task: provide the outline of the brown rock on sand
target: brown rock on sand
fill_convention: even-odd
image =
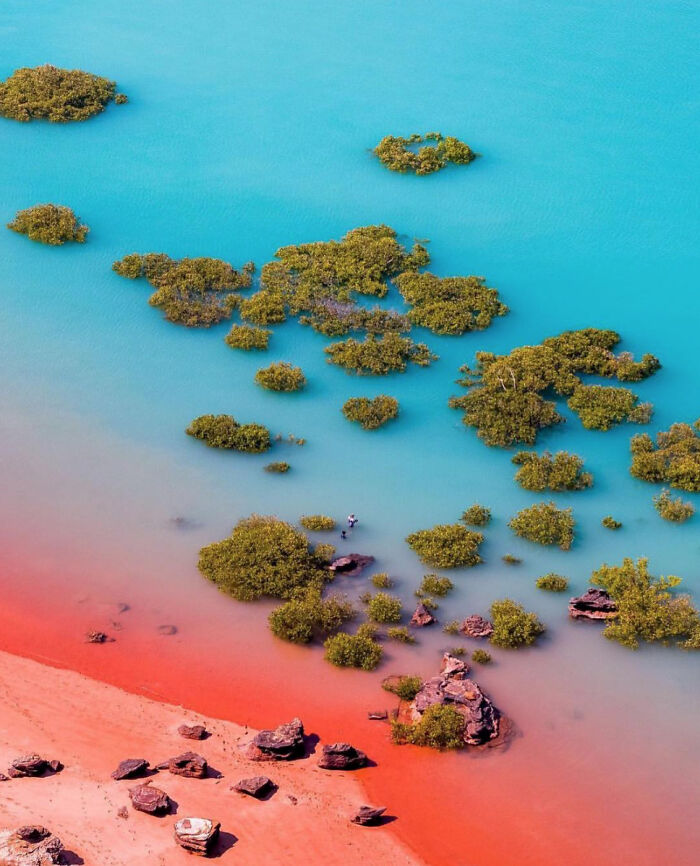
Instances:
[[[304,730],[302,721],[297,717],[273,730],[263,730],[258,733],[248,747],[248,756],[251,760],[262,761],[271,761],[290,760],[303,756],[304,752]]]
[[[49,761],[36,754],[31,754],[15,758],[11,763],[8,773],[10,778],[18,778],[31,776],[35,777],[40,776],[49,771],[56,773],[64,767],[60,761]]]
[[[149,769],[149,762],[141,758],[134,758],[121,761],[115,770],[111,773],[111,777],[116,780],[135,778],[145,772]]]
[[[21,827],[15,831],[7,830],[0,831],[0,863],[4,866],[49,866],[63,862],[62,853],[64,848],[60,840],[44,827],[36,825],[29,825]]]
[[[174,831],[176,843],[189,852],[202,856],[207,856],[219,834],[220,824],[209,819],[192,817],[181,819],[175,823]]]
[[[358,809],[350,819],[351,822],[362,826],[371,826],[379,823],[383,814],[386,810],[386,807],[372,807],[364,805]]]
[[[168,813],[171,808],[171,801],[167,794],[163,791],[155,787],[151,786],[150,781],[132,788],[128,791],[134,810],[141,811],[149,814],[160,815]]]
[[[364,767],[367,763],[367,758],[366,754],[358,750],[348,743],[334,743],[336,744],[323,745],[321,757],[319,758],[318,765],[321,769],[336,770],[352,770]]]
[[[276,787],[270,778],[264,776],[258,776],[240,780],[234,785],[232,789],[237,791],[254,797],[257,799],[264,797]]]
[[[197,740],[203,740],[207,733],[206,728],[202,725],[193,725],[191,726],[183,724],[178,727],[178,733],[185,738]]]
[[[156,767],[160,770],[167,770],[172,774],[190,778],[203,778],[207,776],[208,767],[206,759],[196,753],[188,751],[180,755],[171,758]]]

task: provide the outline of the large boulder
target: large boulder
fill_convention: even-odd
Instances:
[[[166,793],[147,782],[132,788],[128,791],[134,810],[145,812],[149,814],[160,815],[168,813],[171,808],[171,803],[170,799]]]
[[[324,769],[333,770],[352,770],[364,767],[367,763],[367,756],[348,743],[337,743],[322,746],[322,753],[318,762],[318,766]]]
[[[257,799],[261,799],[274,790],[276,786],[267,776],[257,776],[240,780],[233,786],[233,790],[252,796]]]
[[[584,594],[578,597],[571,598],[568,605],[569,615],[575,619],[609,620],[616,617],[618,612],[617,606],[606,590],[595,588],[589,588]]]
[[[464,734],[464,744],[473,746],[482,745],[498,736],[500,714],[489,699],[481,690],[477,683],[467,677],[468,668],[464,662],[449,653],[444,653],[440,675],[425,681],[410,705],[411,717],[412,721],[418,721],[426,710],[433,705],[450,705],[462,715],[465,723]]]
[[[428,608],[423,603],[419,603],[416,608],[410,620],[410,625],[416,627],[424,627],[437,622],[436,618],[432,614]]]
[[[183,724],[178,727],[178,733],[185,738],[197,740],[203,740],[207,735],[206,728],[202,725],[193,725],[191,726]]]
[[[273,730],[263,730],[258,733],[248,747],[248,756],[251,760],[262,761],[268,761],[291,760],[303,756],[305,751],[304,740],[304,730],[302,721],[297,717]]]
[[[149,767],[149,762],[145,759],[141,758],[123,759],[119,764],[115,770],[111,773],[111,777],[116,780],[129,779],[138,777],[148,771]]]
[[[386,810],[386,807],[371,807],[364,804],[356,811],[350,819],[352,822],[362,826],[371,826],[380,823],[383,814]]]
[[[209,819],[192,817],[182,819],[176,822],[174,827],[175,839],[178,845],[190,852],[202,856],[208,856],[219,834],[220,823]]]
[[[460,627],[460,631],[469,637],[476,638],[485,638],[490,636],[493,632],[493,624],[479,615],[474,614],[469,616],[465,619]]]
[[[358,575],[367,567],[375,561],[375,557],[351,553],[350,554],[334,559],[327,568],[334,573],[341,573],[347,576],[354,576]]]
[[[189,751],[177,756],[172,757],[158,765],[158,770],[167,770],[173,774],[185,777],[194,778],[203,778],[207,776],[208,770],[207,760],[202,755]]]
[[[63,862],[62,854],[64,847],[59,839],[44,827],[36,825],[22,826],[16,830],[0,830],[0,865],[5,866],[49,866]]]

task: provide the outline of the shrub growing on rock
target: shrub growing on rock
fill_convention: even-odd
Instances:
[[[277,362],[261,369],[255,374],[255,382],[265,389],[280,392],[291,392],[300,390],[306,385],[306,379],[301,368],[294,366],[287,362]]]
[[[380,663],[383,652],[382,646],[369,634],[358,631],[354,636],[343,632],[330,636],[324,643],[326,660],[337,667],[353,667],[368,670],[373,670]]]
[[[464,746],[464,730],[465,724],[464,717],[451,706],[440,704],[433,704],[427,708],[418,721],[411,724],[404,724],[392,719],[392,737],[395,743],[400,744],[408,743],[440,750],[456,749]]]
[[[661,517],[666,520],[677,523],[683,523],[695,514],[695,507],[689,502],[685,502],[679,497],[673,498],[668,490],[664,490],[657,496],[653,498],[654,506]]]
[[[368,616],[373,622],[380,623],[396,623],[400,622],[402,614],[401,603],[401,599],[384,592],[379,592],[370,597],[368,604]]]
[[[444,524],[412,533],[406,538],[407,542],[425,564],[438,568],[448,568],[477,565],[483,561],[477,550],[483,541],[483,534],[468,530],[459,524]]]
[[[670,430],[657,433],[655,443],[648,434],[640,434],[633,437],[631,441],[632,463],[629,471],[635,477],[649,482],[666,483],[675,488],[691,492],[700,492],[700,418],[693,425],[678,423],[671,425]]]
[[[233,325],[230,331],[225,338],[225,343],[231,348],[247,351],[256,350],[264,350],[268,349],[269,339],[272,331],[258,327],[246,325]]]
[[[407,138],[398,136],[385,136],[373,150],[376,157],[390,170],[401,173],[411,172],[417,175],[426,175],[440,170],[451,162],[457,165],[466,165],[475,159],[477,155],[471,150],[467,144],[452,136],[443,137],[440,132],[432,132],[424,135],[413,134]],[[414,151],[411,147],[422,143],[423,146]],[[435,142],[435,144],[426,144],[426,142]]]
[[[549,573],[537,579],[535,584],[538,589],[553,592],[565,592],[568,588],[568,579],[562,576],[554,573]]]
[[[398,696],[401,700],[409,702],[413,700],[422,686],[422,679],[418,676],[414,676],[404,675],[402,676],[389,678],[382,683],[382,689]]]
[[[545,545],[557,544],[562,550],[570,549],[574,535],[574,522],[571,508],[559,510],[553,502],[536,504],[520,511],[509,521],[509,526],[517,535],[530,541]]]
[[[251,601],[266,596],[274,598],[289,599],[300,589],[315,587],[320,589],[329,576],[326,566],[327,560],[318,547],[311,552],[306,535],[289,524],[274,517],[254,515],[239,521],[228,538],[201,548],[198,566],[200,572],[222,590],[240,601]]]
[[[443,597],[453,590],[454,586],[453,582],[449,578],[439,576],[435,574],[425,574],[419,587],[415,594],[420,597],[434,595],[439,597]]]
[[[81,70],[67,70],[46,64],[38,67],[17,69],[7,80],[0,82],[0,115],[23,122],[39,119],[60,123],[85,120],[102,111],[115,96],[116,83],[107,79]]]
[[[312,531],[332,531],[336,526],[335,520],[331,517],[323,515],[305,515],[300,518],[300,524],[306,529]]]
[[[606,590],[617,605],[618,613],[616,618],[608,620],[604,633],[605,637],[633,649],[637,648],[640,642],[672,642],[689,649],[700,649],[700,615],[688,596],[674,594],[673,590],[682,582],[680,578],[673,576],[654,578],[649,573],[647,560],[642,558],[636,561],[626,558],[621,566],[604,565],[592,574],[591,583]]]
[[[567,491],[580,490],[590,487],[593,482],[593,476],[588,472],[583,472],[583,461],[579,456],[563,451],[558,452],[554,455],[545,451],[541,456],[531,451],[520,451],[513,457],[511,462],[520,467],[515,475],[515,480],[525,489],[533,491],[542,491],[548,489],[554,491]]]
[[[415,638],[411,632],[404,626],[393,626],[387,629],[387,637],[396,641],[408,644],[415,644]]]
[[[601,522],[602,526],[610,530],[617,530],[622,527],[622,523],[613,518],[611,515],[607,515],[607,516],[603,518]]]
[[[357,422],[366,430],[375,430],[382,426],[390,420],[395,419],[399,413],[399,403],[395,398],[385,395],[380,395],[373,398],[362,397],[347,399],[342,408],[343,415],[350,421]]]
[[[279,638],[296,643],[308,643],[317,635],[326,635],[336,630],[355,616],[355,610],[346,598],[336,595],[323,599],[317,588],[313,586],[311,590],[303,592],[272,611],[268,618],[270,629]]]
[[[88,226],[80,223],[79,219],[69,207],[51,204],[33,206],[24,210],[18,211],[15,217],[7,226],[11,230],[24,235],[35,241],[50,245],[61,245],[67,242],[74,242],[83,243],[89,231]]]
[[[490,638],[491,643],[501,648],[516,648],[533,644],[539,636],[546,630],[534,612],[526,612],[523,606],[510,599],[504,599],[491,603],[491,618],[494,630]]]
[[[424,343],[416,343],[411,339],[395,333],[387,333],[378,338],[370,333],[362,342],[352,338],[325,347],[328,363],[343,367],[349,372],[354,371],[361,375],[385,375],[392,372],[405,372],[409,362],[421,366],[427,366],[437,358]]]
[[[625,388],[596,385],[578,385],[567,403],[570,409],[578,414],[585,428],[606,431],[615,425],[625,421],[641,424],[649,423],[653,410],[650,403],[639,404],[637,395]]]
[[[466,524],[481,527],[487,525],[491,519],[491,510],[479,504],[474,504],[463,512],[461,520]]]

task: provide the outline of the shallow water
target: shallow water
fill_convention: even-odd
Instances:
[[[679,528],[659,521],[651,504],[655,490],[628,475],[630,425],[604,434],[584,431],[574,415],[537,444],[581,453],[595,476],[594,490],[554,497],[574,510],[578,536],[573,551],[544,550],[514,539],[505,524],[513,512],[539,498],[514,486],[508,453],[484,447],[447,406],[459,366],[480,349],[501,351],[574,326],[612,327],[623,333],[625,349],[659,355],[664,369],[634,390],[657,406],[651,430],[698,416],[697,332],[697,117],[691,84],[698,70],[692,35],[698,23],[698,3],[468,3],[429,12],[415,0],[399,3],[233,2],[204,12],[198,3],[23,3],[9,0],[0,14],[0,75],[41,62],[78,66],[116,79],[131,101],[84,124],[65,127],[0,121],[0,202],[3,219],[40,200],[67,203],[92,227],[86,246],[49,250],[7,231],[0,234],[0,363],[3,370],[0,522],[8,611],[28,607],[81,626],[109,625],[108,601],[133,605],[119,640],[97,661],[68,628],[54,630],[27,616],[2,636],[3,646],[40,654],[173,699],[188,700],[164,660],[196,658],[220,684],[196,696],[210,710],[260,724],[301,702],[321,728],[338,724],[371,740],[389,766],[373,793],[400,795],[408,762],[358,719],[372,699],[383,700],[374,680],[392,669],[433,670],[447,641],[440,632],[424,636],[416,649],[394,649],[377,676],[327,670],[316,652],[280,646],[264,631],[265,606],[241,606],[219,597],[196,573],[196,551],[253,510],[294,520],[302,513],[358,514],[361,522],[350,544],[393,575],[408,604],[424,570],[402,540],[411,530],[454,519],[475,500],[493,508],[481,567],[455,575],[458,588],[439,610],[443,622],[479,610],[506,593],[536,609],[550,629],[541,647],[520,654],[494,653],[496,664],[478,677],[523,734],[492,760],[411,753],[411,766],[444,778],[444,801],[424,802],[427,827],[398,820],[395,830],[437,858],[456,855],[448,839],[427,839],[458,818],[443,806],[462,784],[498,799],[475,815],[470,863],[507,863],[526,839],[532,862],[559,863],[581,820],[600,813],[619,823],[619,850],[577,844],[580,862],[650,863],[670,843],[679,863],[692,862],[692,808],[699,791],[692,758],[699,748],[697,657],[657,647],[631,654],[566,619],[564,600],[534,590],[533,578],[549,570],[567,574],[578,592],[595,566],[648,555],[655,571],[680,574],[700,598],[698,518]],[[512,309],[486,332],[457,339],[424,336],[441,359],[431,367],[388,378],[354,378],[324,363],[324,339],[292,323],[277,329],[265,355],[232,352],[222,342],[228,326],[195,332],[169,324],[147,304],[148,287],[113,275],[110,262],[133,250],[266,262],[279,245],[337,237],[358,224],[390,224],[406,238],[428,238],[436,274],[483,273]],[[436,128],[464,139],[483,156],[470,166],[416,179],[386,172],[367,152],[382,136]],[[308,438],[304,448],[282,444],[260,458],[214,453],[182,433],[192,416],[222,411]],[[400,398],[400,421],[370,435],[347,423],[338,410],[349,396],[386,392]],[[265,394],[251,380],[257,367],[281,358],[302,364],[310,384],[300,395]],[[148,638],[163,617],[181,627],[176,641]],[[261,472],[268,459],[287,459],[294,468],[283,478]],[[258,671],[268,686],[242,700],[237,690]],[[599,527],[608,512],[625,523],[617,534]],[[523,558],[519,567],[501,565],[507,551]],[[177,532],[169,521],[180,515],[193,527]]]

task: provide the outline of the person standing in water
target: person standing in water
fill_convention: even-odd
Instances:
[[[347,520],[349,528],[352,529],[354,528],[358,521],[354,514],[351,513],[348,517]]]

